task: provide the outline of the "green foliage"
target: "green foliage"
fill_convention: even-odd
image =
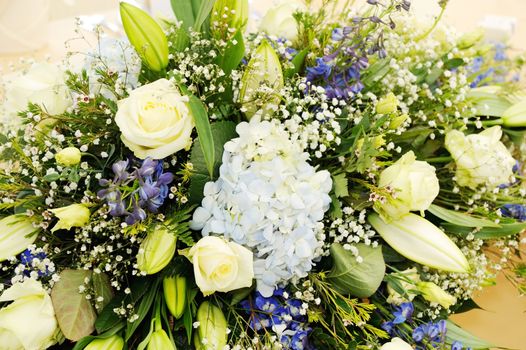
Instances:
[[[493,227],[498,228],[501,226],[488,219],[478,218],[461,212],[449,210],[433,204],[428,208],[429,212],[441,219],[451,224],[464,227]]]
[[[447,332],[446,336],[447,340],[451,343],[455,341],[460,341],[464,347],[469,347],[475,350],[494,348],[495,346],[490,343],[479,338],[462,329],[455,324],[451,321],[447,319]]]

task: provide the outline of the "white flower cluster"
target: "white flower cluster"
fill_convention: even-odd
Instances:
[[[322,219],[329,206],[331,200],[328,194],[333,184],[328,171],[318,171],[307,162],[309,156],[298,144],[291,141],[283,125],[276,121],[260,121],[253,117],[250,123],[243,122],[236,127],[239,137],[230,141],[224,146],[225,151],[218,181],[206,183],[202,205],[195,211],[191,225],[192,229],[201,230],[204,236],[211,234],[221,235],[253,250],[254,254],[254,271],[260,293],[265,296],[270,296],[278,284],[307,276],[313,265],[313,259],[320,256],[323,243],[318,237],[323,227]]]

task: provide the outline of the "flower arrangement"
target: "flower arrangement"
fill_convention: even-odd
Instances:
[[[477,306],[471,299],[474,292],[492,283],[497,272],[505,269],[520,291],[524,291],[524,266],[513,257],[521,253],[521,234],[526,228],[526,189],[523,178],[526,97],[518,82],[524,59],[510,56],[503,43],[488,42],[480,31],[460,36],[440,22],[424,23],[410,13],[410,0],[369,0],[354,4],[323,0],[321,5],[284,3],[268,11],[257,30],[252,28],[247,0],[172,0],[175,19],[154,19],[137,7],[121,2],[120,11],[126,38],[109,38],[97,27],[98,44],[81,67],[36,63],[7,85],[0,151],[0,341],[2,349],[208,349],[370,349],[393,350],[428,349],[484,349],[494,346],[457,327],[448,316]],[[440,1],[443,13],[448,1]]]

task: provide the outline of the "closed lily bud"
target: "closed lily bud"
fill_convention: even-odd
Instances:
[[[509,127],[526,127],[526,100],[522,100],[505,110],[502,115],[502,121],[504,126]]]
[[[440,270],[452,272],[468,272],[470,268],[467,259],[451,239],[442,231],[432,223],[418,215],[410,213],[398,219],[387,223],[377,214],[369,214],[368,221],[373,227],[391,247],[406,258],[424,265]]]
[[[456,303],[456,298],[446,292],[436,284],[432,282],[418,282],[417,285],[417,289],[421,292],[423,297],[429,302],[436,303],[447,309]]]
[[[176,276],[165,277],[163,280],[163,290],[166,304],[171,314],[178,320],[183,314],[185,309],[186,303],[186,296],[187,284],[186,277],[178,275]]]
[[[0,262],[16,255],[28,248],[29,245],[33,244],[37,237],[36,231],[37,231],[28,217],[20,215],[11,215],[0,220]]]
[[[221,309],[207,301],[205,301],[200,306],[197,313],[197,320],[199,324],[197,331],[194,335],[194,344],[197,350],[221,350],[227,345],[227,322]]]
[[[283,88],[284,84],[283,74],[281,64],[275,51],[265,39],[257,49],[254,55],[249,62],[246,70],[241,81],[241,86],[239,100],[246,116],[250,120],[257,112],[265,114],[271,113],[277,109],[280,101],[279,91]]]
[[[156,331],[151,334],[150,340],[147,347],[147,350],[174,350],[176,349],[174,345],[171,341],[167,334],[162,328],[158,328]]]
[[[79,149],[75,147],[67,147],[62,150],[56,154],[55,158],[57,163],[61,165],[69,166],[73,166],[78,164],[80,162],[81,158],[81,153]]]
[[[89,343],[83,350],[122,350],[124,346],[124,342],[123,338],[117,335],[110,336],[112,337],[101,339],[96,339]]]
[[[173,257],[176,249],[176,237],[165,228],[161,226],[157,226],[153,231],[149,232],[146,238],[141,243],[137,257],[137,263],[140,270],[147,274],[154,274],[166,267]]]
[[[376,112],[379,114],[389,114],[394,112],[397,110],[399,102],[396,96],[391,92],[379,100],[376,106]]]
[[[124,29],[129,40],[145,64],[151,69],[155,71],[160,71],[167,67],[169,58],[168,40],[160,25],[150,16],[144,11],[137,7],[125,2],[120,2],[120,13]]]
[[[68,206],[60,208],[50,210],[59,220],[55,225],[51,231],[52,232],[59,230],[64,229],[68,230],[74,227],[82,227],[86,225],[89,221],[90,217],[90,210],[82,204],[73,204]]]
[[[216,0],[212,11],[210,20],[211,24],[211,31],[215,38],[220,38],[227,39],[232,35],[239,30],[243,31],[247,24],[248,20],[248,11],[249,7],[248,0]]]

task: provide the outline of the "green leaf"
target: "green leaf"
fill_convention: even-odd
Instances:
[[[331,245],[330,252],[334,262],[333,268],[328,275],[328,280],[337,291],[345,295],[350,295],[361,298],[365,298],[374,294],[380,285],[384,277],[386,269],[382,253],[381,246],[373,248],[364,244],[357,244],[356,246],[359,252],[359,256],[363,258],[363,262],[358,263],[351,251],[345,250],[338,242]]]
[[[245,55],[245,46],[242,32],[240,29],[228,43],[222,56],[218,56],[218,64],[222,69],[228,76],[232,71],[238,67],[242,60]]]
[[[447,320],[446,322],[447,326],[447,330],[446,337],[447,341],[451,343],[455,341],[461,342],[465,348],[471,347],[473,350],[480,349],[488,349],[496,346],[473,335],[459,327],[451,321]]]
[[[308,53],[308,49],[305,49],[296,54],[296,56],[292,59],[291,63],[292,63],[294,67],[286,70],[284,73],[285,78],[290,78],[299,73],[303,65],[304,65],[305,59]]]
[[[445,221],[458,226],[469,227],[501,227],[500,225],[490,220],[479,218],[477,218],[467,214],[443,208],[433,204],[427,210],[432,213],[432,214]]]
[[[181,21],[185,30],[189,30],[193,26],[195,22],[195,14],[197,11],[198,6],[193,5],[197,1],[183,0],[171,0],[171,6],[175,16],[177,20]],[[197,2],[200,3],[200,1]]]
[[[194,143],[191,152],[190,161],[193,166],[193,171],[189,191],[190,196],[189,196],[191,204],[199,204],[203,196],[203,189],[206,182],[210,181],[210,176],[208,172],[208,168],[202,150],[200,138],[198,138]],[[216,179],[219,175],[219,167],[222,161],[223,147],[225,143],[238,135],[235,130],[236,124],[229,121],[222,121],[220,122],[216,122],[211,125],[215,158],[215,161],[213,165],[213,172],[212,179]]]
[[[232,300],[231,298],[230,305],[232,306],[236,305],[240,302],[245,299],[251,294],[254,289],[253,286],[252,287],[242,288],[229,293],[230,294],[232,295]]]
[[[195,22],[193,26],[193,29],[198,32],[201,30],[201,27],[206,20],[209,16],[212,10],[215,0],[201,0],[200,6],[196,16],[195,17]]]
[[[91,335],[83,338],[76,342],[75,345],[72,350],[81,350],[85,348],[91,342],[96,339],[103,339],[108,338],[114,335],[122,329],[123,329],[125,325],[125,324],[124,320],[114,327],[107,331],[102,334],[95,336]]]
[[[60,178],[60,174],[56,173],[51,173],[47,175],[46,174],[43,178],[42,177],[43,181],[49,182],[52,182],[58,180]]]
[[[159,291],[159,286],[161,279],[157,278],[153,282],[144,295],[140,303],[138,308],[135,309],[136,314],[139,316],[134,322],[128,322],[127,325],[124,339],[127,341],[129,340],[143,320],[148,314],[152,306],[156,296]]]
[[[347,197],[349,195],[348,188],[348,181],[345,173],[340,173],[342,174],[335,175],[333,176],[333,180],[334,194],[335,194],[337,198]]]
[[[464,59],[460,58],[453,58],[446,61],[445,60],[445,65],[446,69],[451,70],[459,67],[465,65],[465,63]]]
[[[197,131],[200,142],[200,146],[203,154],[206,167],[211,178],[213,178],[213,174],[215,158],[215,154],[214,141],[208,116],[203,103],[198,98],[193,95],[190,95],[189,107],[194,118]]]
[[[108,275],[104,273],[94,273],[92,276],[93,287],[96,301],[99,297],[103,298],[101,302],[97,302],[97,310],[103,310],[106,305],[110,302],[114,295],[113,292]]]
[[[60,272],[60,279],[54,286],[51,292],[51,297],[57,320],[61,330],[66,338],[73,341],[77,341],[86,336],[92,333],[95,328],[94,326],[97,316],[93,307],[87,299],[85,294],[79,292],[79,287],[83,285],[86,278],[91,278],[92,272],[85,270],[72,270],[68,269]]]
[[[525,230],[526,230],[526,223],[515,223],[511,224],[501,224],[501,226],[497,228],[487,227],[480,230],[474,233],[476,238],[485,240],[488,239],[495,239],[502,238],[518,234]],[[463,227],[451,224],[444,223],[440,226],[444,227],[448,231],[456,234],[462,237],[466,237],[468,234],[473,232],[472,228]]]

